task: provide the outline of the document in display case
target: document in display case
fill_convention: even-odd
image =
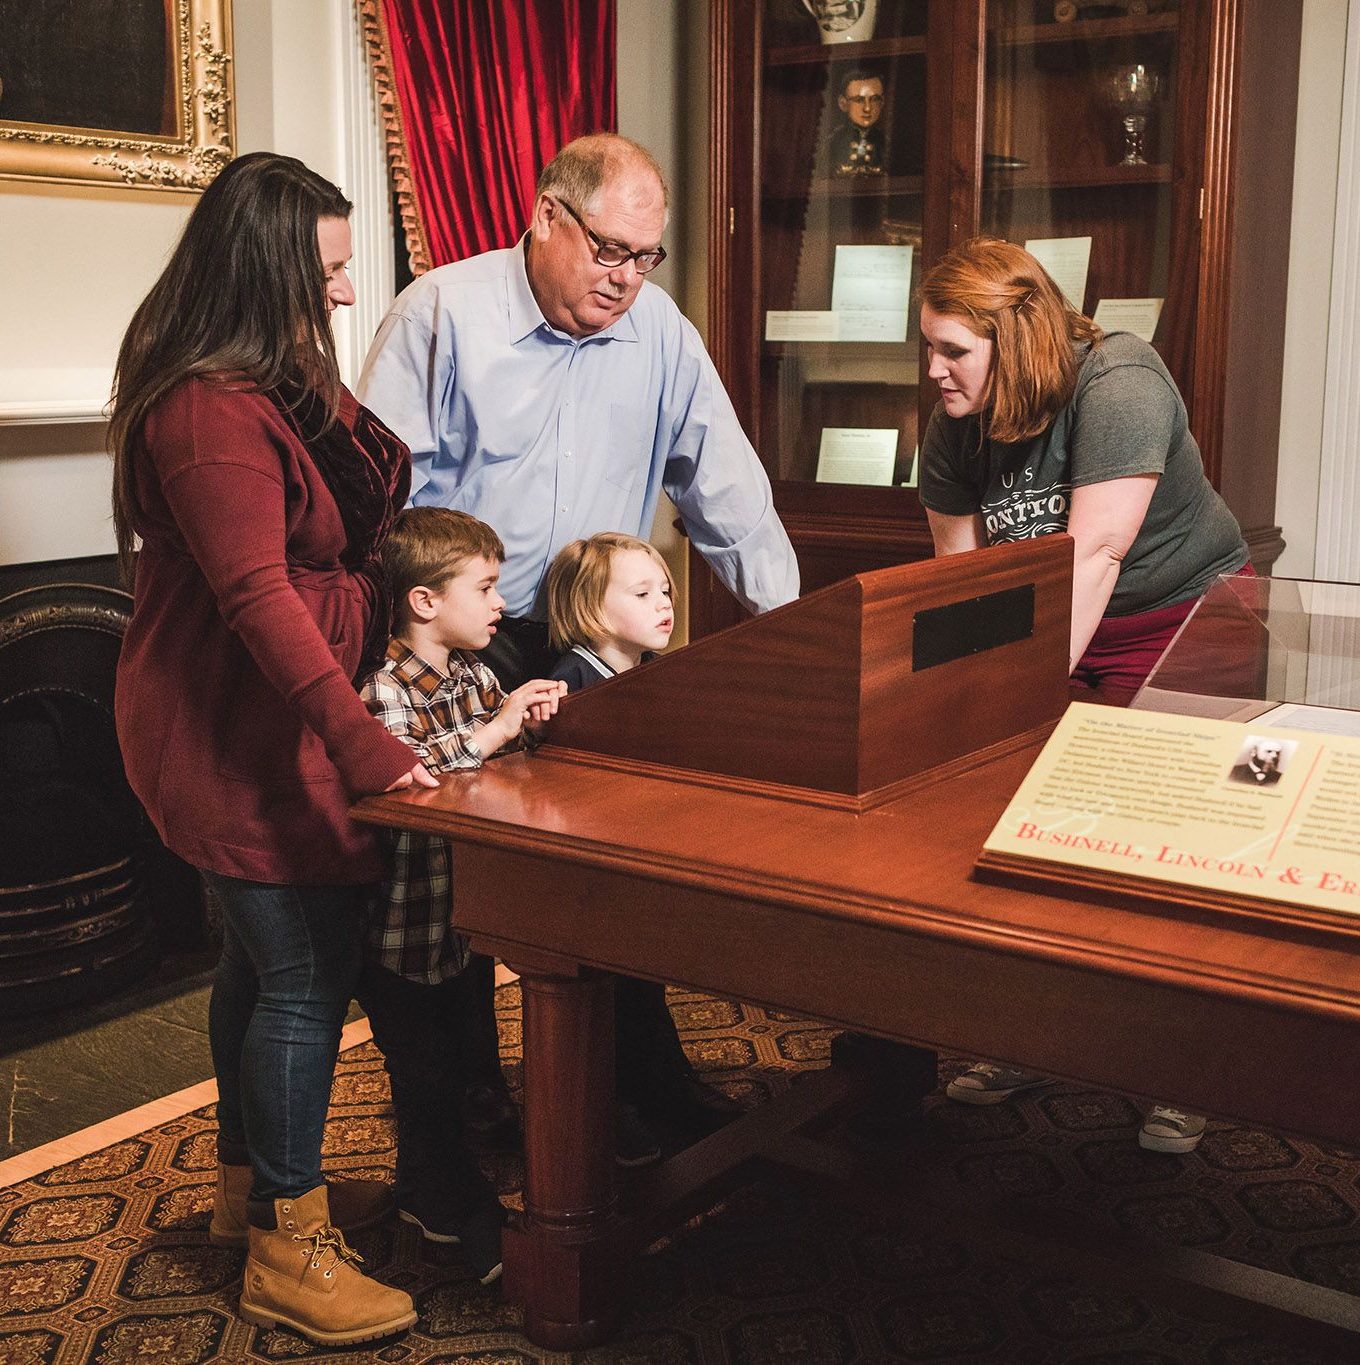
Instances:
[[[818,482],[870,485],[887,485],[892,482],[899,433],[896,428],[878,429],[836,427],[823,429],[816,475]]]
[[[913,251],[911,246],[837,244],[832,289],[832,308],[839,318],[839,337],[844,341],[904,342],[907,338]]]
[[[1120,331],[1127,332],[1151,344],[1154,340],[1164,301],[1160,298],[1130,299],[1103,298],[1097,305],[1093,319],[1106,333]]]
[[[1029,239],[1023,245],[1036,258],[1052,278],[1074,309],[1082,311],[1086,292],[1092,244],[1091,235],[1061,238]]]

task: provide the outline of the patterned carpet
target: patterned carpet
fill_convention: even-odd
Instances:
[[[857,1212],[833,1196],[774,1178],[747,1188],[652,1251],[642,1266],[639,1293],[614,1345],[572,1356],[537,1352],[517,1331],[518,1313],[463,1273],[455,1248],[426,1248],[404,1224],[355,1239],[372,1270],[415,1295],[421,1318],[413,1332],[374,1351],[326,1352],[285,1331],[258,1331],[233,1316],[243,1258],[206,1242],[213,1164],[214,1113],[210,1105],[0,1191],[0,1364],[190,1365],[197,1362],[374,1361],[410,1363],[563,1361],[669,1365],[816,1365],[856,1361],[992,1362],[996,1365],[1336,1365],[1360,1359],[1360,1350],[1323,1356],[1234,1326],[1191,1320],[1138,1297],[1074,1280],[1036,1259],[918,1229],[901,1211]],[[1197,1153],[1185,1159],[1140,1151],[1135,1140],[1138,1111],[1124,1096],[1062,1085],[1030,1100],[983,1110],[934,1101],[920,1158],[933,1185],[963,1197],[1033,1210],[1037,1225],[1051,1209],[1077,1210],[1091,1227],[1132,1230],[1164,1243],[1205,1249],[1353,1293],[1360,1293],[1360,1157],[1216,1122]],[[832,1032],[819,1025],[766,1010],[675,992],[672,998],[693,1062],[736,1097],[755,1102],[823,1062]],[[324,1153],[328,1169],[390,1177],[393,1141],[381,1055],[367,1043],[344,1053],[337,1075]],[[518,992],[509,985],[498,999],[506,1056],[519,1056]],[[489,1168],[510,1203],[521,1174],[508,1157]]]

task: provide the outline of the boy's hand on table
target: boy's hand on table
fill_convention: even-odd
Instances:
[[[496,720],[505,719],[508,738],[516,736],[527,722],[530,726],[542,725],[557,711],[560,700],[566,693],[566,683],[554,680],[536,679],[525,684],[508,695]]]
[[[407,789],[413,786],[429,788],[437,788],[439,784],[438,780],[430,773],[423,763],[417,763],[410,771],[397,779],[385,789],[386,793]]]

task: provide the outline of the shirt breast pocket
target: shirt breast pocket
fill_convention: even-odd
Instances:
[[[631,490],[641,473],[650,468],[651,454],[650,432],[637,405],[617,402],[610,405],[608,429],[605,440],[605,464],[602,475],[608,482],[625,491]]]

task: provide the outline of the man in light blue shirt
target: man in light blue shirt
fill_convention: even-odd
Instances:
[[[412,502],[459,508],[492,525],[507,548],[499,585],[508,611],[483,657],[507,691],[552,670],[543,587],[551,560],[567,542],[607,530],[648,537],[663,487],[679,511],[692,544],[739,599],[758,612],[796,598],[800,576],[789,540],[774,510],[769,482],[696,331],[665,293],[642,278],[666,256],[660,240],[667,220],[667,191],[661,171],[643,147],[617,135],[598,134],[572,142],[543,170],[528,234],[518,245],[431,270],[401,293],[378,331],[358,385],[358,397],[411,447],[414,466]],[[618,1159],[629,1165],[660,1157],[651,1124],[692,1139],[733,1117],[732,1101],[693,1076],[659,985],[621,980],[616,995],[616,1033],[632,1043],[619,1073]],[[458,1025],[466,1072],[475,1079],[465,1110],[472,1131],[506,1133],[514,1114],[498,1070],[489,960],[474,960],[471,993],[480,1003]]]
[[[411,447],[414,465],[412,503],[458,507],[493,525],[507,547],[500,586],[509,618],[543,622],[546,569],[565,543],[608,529],[648,537],[662,488],[673,498],[693,546],[745,606],[761,612],[797,597],[800,576],[791,545],[774,509],[769,482],[697,333],[665,292],[642,279],[666,255],[660,243],[667,216],[667,190],[659,169],[645,149],[620,136],[599,133],[564,148],[542,174],[529,231],[519,245],[431,270],[402,292],[378,331],[359,382],[358,396]],[[547,675],[546,632],[518,630],[510,619],[488,660],[508,689],[520,683],[501,647],[517,643],[525,676]]]

